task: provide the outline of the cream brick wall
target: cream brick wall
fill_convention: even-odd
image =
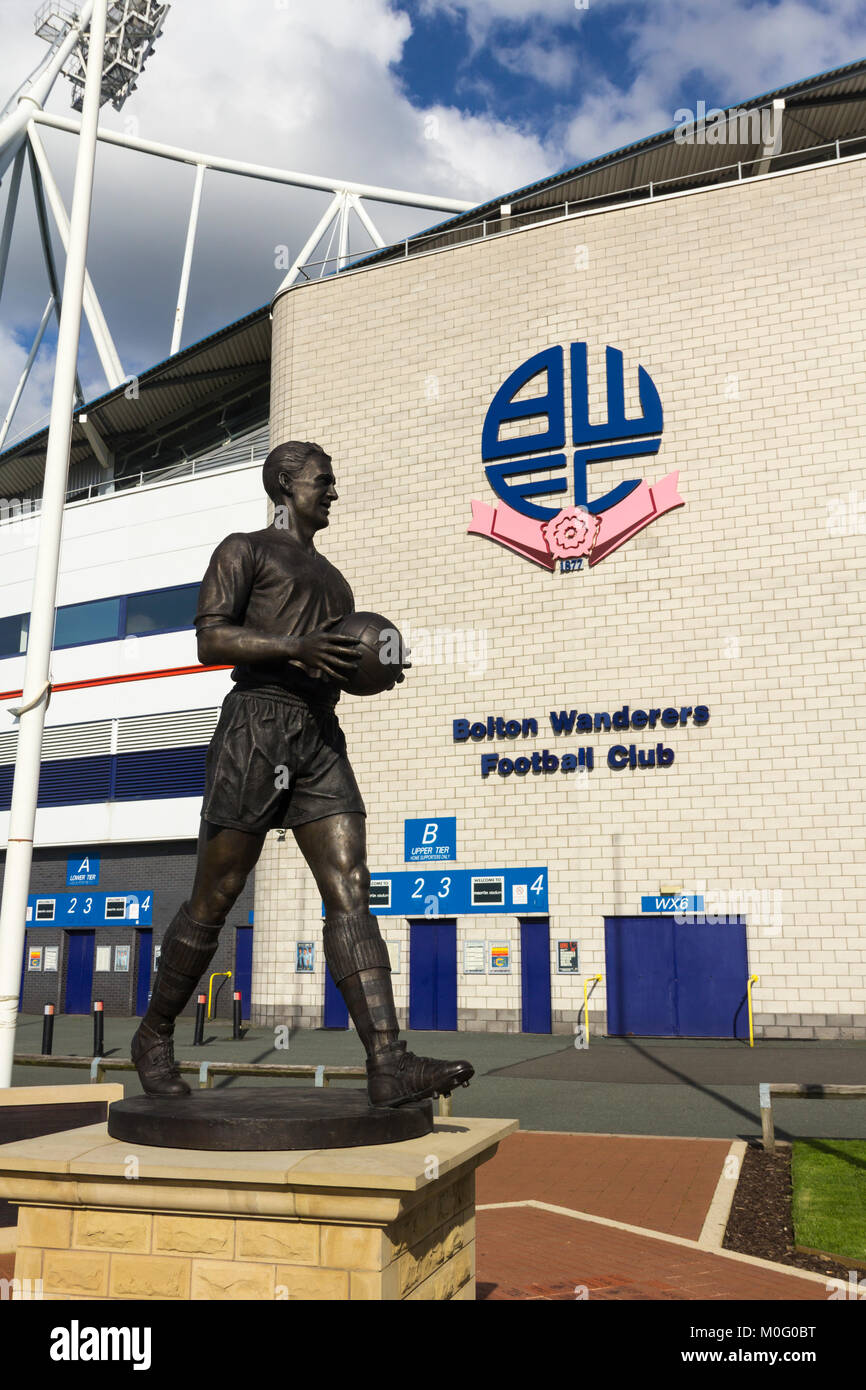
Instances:
[[[334,455],[340,498],[320,547],[350,578],[358,607],[382,611],[409,630],[475,628],[487,634],[487,669],[418,663],[403,686],[376,699],[343,699],[339,712],[368,811],[369,862],[375,871],[403,869],[403,817],[456,814],[460,866],[549,865],[551,934],[579,938],[582,973],[604,972],[603,917],[640,910],[640,897],[667,882],[707,894],[763,894],[774,921],[749,921],[749,965],[760,976],[755,1005],[765,1032],[866,1031],[862,782],[864,597],[856,566],[863,553],[866,518],[830,527],[828,507],[866,499],[863,471],[866,401],[863,353],[866,164],[859,159],[542,227],[293,290],[274,306],[272,441],[313,438]],[[628,413],[637,414],[637,363],[647,368],[660,393],[666,420],[660,453],[635,468],[651,482],[678,468],[684,505],[587,572],[554,575],[467,531],[471,498],[493,502],[479,445],[486,408],[501,381],[532,353],[577,339],[589,343],[592,418],[603,420],[603,349],[609,343],[625,353]],[[257,879],[255,993],[269,1018],[300,1002],[320,1007],[322,981],[289,975],[284,943],[314,935],[319,899],[289,836],[286,845],[269,844]],[[668,770],[611,771],[605,750],[624,735],[553,739],[550,709],[615,710],[625,703],[640,708],[706,704],[710,724],[662,732],[677,761]],[[512,974],[505,980],[458,975],[461,1009],[519,1010],[520,961],[516,918],[460,920],[461,938],[512,939]],[[567,751],[581,742],[596,748],[592,775],[480,778],[481,752]],[[537,716],[540,737],[515,744],[453,744],[452,719]],[[553,1008],[561,1019],[576,1019],[581,980],[553,974]],[[596,496],[629,474],[619,462],[590,470]],[[624,740],[654,747],[659,733],[645,730]],[[398,1002],[406,1004],[408,977],[405,947]],[[386,937],[406,929],[386,918]]]

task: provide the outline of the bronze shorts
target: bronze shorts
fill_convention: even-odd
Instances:
[[[364,803],[347,755],[345,738],[333,708],[313,705],[288,691],[235,689],[226,697],[207,755],[202,819],[219,826],[260,834],[275,828],[291,828],[336,814],[351,812],[366,814]]]

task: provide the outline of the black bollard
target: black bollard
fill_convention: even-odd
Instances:
[[[205,1017],[206,1001],[206,994],[199,994],[197,1000],[193,1045],[195,1046],[202,1045],[203,1041],[203,1033]]]
[[[93,1005],[93,1057],[102,1057],[104,1049],[104,1006],[102,1001],[95,1001]]]
[[[53,1037],[55,1006],[51,1004],[45,1004],[44,1009],[42,1044],[42,1055],[52,1055]]]
[[[241,995],[240,991],[235,991],[233,995],[233,1039],[241,1039],[242,1017],[242,1008]]]

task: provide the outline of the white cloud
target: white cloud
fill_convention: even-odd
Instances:
[[[558,44],[554,41],[546,42],[528,40],[516,45],[497,48],[497,61],[508,70],[522,76],[529,76],[553,89],[565,88],[572,82],[580,65],[580,50],[574,45]]]

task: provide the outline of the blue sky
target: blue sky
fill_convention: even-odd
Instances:
[[[728,105],[866,56],[866,0],[639,0],[403,0],[173,0],[164,32],[135,93],[121,113],[103,107],[102,124],[147,138],[284,168],[482,202],[674,125],[677,110]],[[193,177],[188,168],[100,147],[88,264],[126,371],[137,372],[167,356]],[[277,246],[297,254],[327,202],[327,194],[207,176],[184,337],[185,346],[270,299],[282,277],[274,259]],[[10,273],[0,310],[0,416],[4,413],[47,296],[30,196],[25,190],[13,241]],[[4,0],[0,9],[0,106],[45,51],[33,32],[34,0]],[[49,333],[9,439],[44,423],[50,398],[53,340]],[[387,242],[440,221],[432,212],[371,203],[368,208]],[[75,139],[49,130],[43,138],[68,207],[71,196]],[[86,329],[82,337],[81,372],[89,399],[103,392],[105,382]],[[48,110],[69,115],[69,86],[61,80],[47,102]],[[351,250],[362,253],[370,242],[356,229]]]

